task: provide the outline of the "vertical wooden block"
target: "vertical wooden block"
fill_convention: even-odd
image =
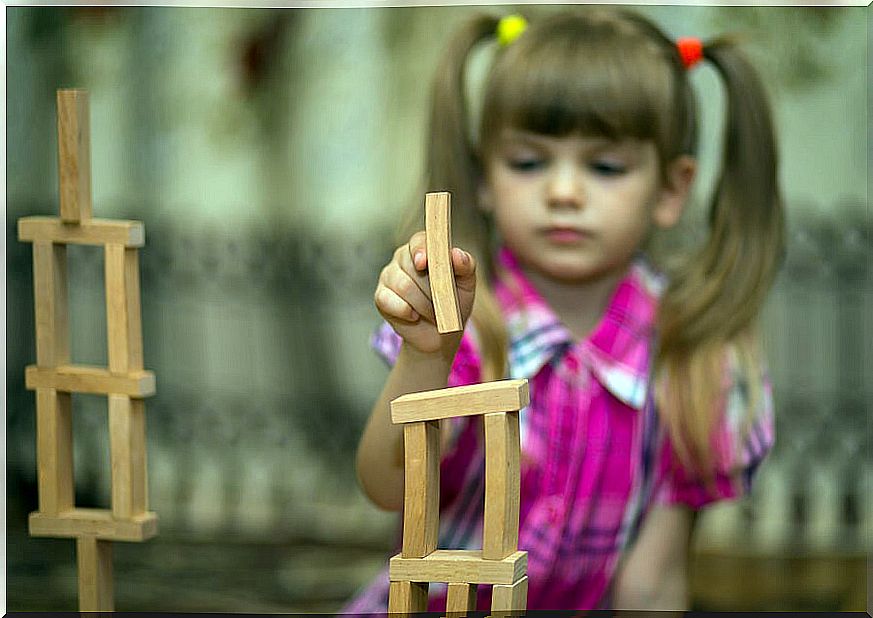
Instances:
[[[498,560],[504,558],[517,550],[519,518],[520,486],[520,455],[519,412],[485,414],[486,468],[484,521],[483,538],[483,558]]]
[[[128,519],[147,510],[146,444],[144,403],[141,399],[134,400],[124,395],[109,395],[109,417],[113,516],[117,519]]]
[[[60,217],[64,222],[75,223],[90,219],[92,214],[91,189],[90,132],[89,100],[87,90],[57,90],[58,166],[59,180]]]
[[[99,611],[114,611],[112,571],[112,549],[111,542],[98,540],[91,536],[77,537],[77,552],[80,611],[86,612]]]
[[[426,193],[425,212],[427,261],[428,259],[428,275],[439,333],[448,333],[462,331],[462,324],[458,298],[451,258],[452,241],[451,236],[451,209],[450,194],[446,192]]]
[[[73,468],[71,410],[71,395],[46,388],[39,388],[36,394],[37,428],[37,458],[39,511],[50,516],[74,508],[74,477]]]
[[[428,592],[429,584],[425,582],[390,581],[388,613],[418,613],[427,611]]]
[[[491,614],[492,618],[501,618],[520,615],[525,611],[527,604],[528,577],[524,576],[511,585],[503,585],[497,584],[493,586],[492,591]]]
[[[468,613],[476,611],[477,593],[477,585],[466,583],[448,583],[446,606],[446,614],[447,618],[464,618]]]
[[[405,482],[402,556],[409,558],[421,558],[427,556],[436,549],[438,537],[439,511],[439,481],[440,438],[439,421],[420,421],[404,425],[405,470]]]
[[[34,241],[33,246],[33,256],[36,344],[36,355],[37,365],[43,367],[54,367],[70,362],[70,344],[68,314],[68,290],[66,248],[64,245],[57,245],[47,241]]]
[[[105,248],[105,275],[108,353],[110,372],[127,372],[143,368],[138,252],[136,248],[127,248],[119,244],[108,244]]]

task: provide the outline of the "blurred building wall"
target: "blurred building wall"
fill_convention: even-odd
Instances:
[[[152,507],[161,517],[162,534],[303,539],[391,546],[396,519],[371,507],[356,488],[353,469],[354,445],[387,372],[366,343],[379,318],[371,304],[376,277],[395,245],[393,234],[401,211],[417,201],[430,77],[443,42],[473,7],[317,10],[8,7],[7,311],[8,469],[10,499],[32,500],[35,475],[33,395],[23,389],[23,366],[34,361],[30,246],[16,242],[15,223],[20,216],[57,213],[54,93],[60,87],[86,88],[91,96],[94,216],[143,220],[148,240],[141,254],[145,365],[157,373],[158,395],[146,402]],[[787,262],[767,306],[765,322],[778,408],[778,447],[764,467],[752,500],[712,508],[705,516],[698,540],[702,547],[744,547],[757,552],[869,549],[873,471],[869,446],[871,319],[870,224],[866,217],[868,163],[866,41],[862,9],[641,7],[674,36],[744,29],[774,101],[781,152],[781,171],[791,230]],[[73,357],[76,362],[106,363],[101,257],[97,250],[70,249]],[[108,465],[104,401],[76,397],[76,469],[80,503],[108,504]],[[718,78],[704,66],[693,75],[702,104],[704,124],[703,172],[696,201],[704,201],[715,173],[723,108]],[[554,9],[529,6],[529,14]]]

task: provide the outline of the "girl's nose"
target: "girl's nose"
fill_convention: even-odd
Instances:
[[[581,208],[584,204],[584,189],[580,173],[573,165],[555,166],[548,180],[548,202],[550,207],[559,208]]]

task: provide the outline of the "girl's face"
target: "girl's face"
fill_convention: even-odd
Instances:
[[[485,158],[486,177],[480,195],[481,206],[492,213],[501,238],[524,266],[549,279],[566,283],[589,282],[611,275],[617,275],[626,268],[654,225],[666,227],[676,222],[682,207],[670,198],[674,193],[663,188],[654,144],[629,139],[618,141],[581,136],[551,137],[507,128]]]

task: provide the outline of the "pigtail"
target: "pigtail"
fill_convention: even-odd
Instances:
[[[661,390],[662,409],[669,410],[667,424],[680,457],[702,472],[711,474],[709,440],[715,420],[712,413],[722,394],[727,346],[737,349],[750,385],[758,369],[755,326],[767,293],[775,277],[784,253],[784,226],[782,204],[777,184],[777,157],[774,132],[764,88],[755,70],[730,41],[719,40],[704,47],[704,55],[721,74],[726,88],[727,112],[722,174],[709,211],[709,240],[696,255],[675,275],[661,302],[659,321],[660,341],[659,364],[669,388]]]

